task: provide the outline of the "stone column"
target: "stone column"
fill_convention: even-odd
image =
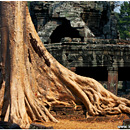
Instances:
[[[109,91],[116,95],[117,95],[118,83],[118,68],[109,67],[108,70],[108,83],[107,87]]]

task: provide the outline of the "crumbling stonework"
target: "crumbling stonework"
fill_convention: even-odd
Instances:
[[[34,24],[43,43],[56,43],[60,42],[62,38],[69,37],[73,39],[73,38],[77,38],[81,39],[82,42],[84,42],[89,38],[95,37],[99,39],[118,39],[118,33],[116,27],[116,21],[115,17],[113,13],[113,2],[99,1],[61,1],[57,2],[55,1],[51,2],[47,1],[49,2],[32,2],[30,7],[30,11]]]
[[[117,94],[118,82],[118,80],[122,81],[126,80],[129,81],[130,79],[125,73],[129,73],[130,69],[129,70],[130,60],[130,51],[129,53],[130,47],[130,43],[129,41],[119,40],[111,40],[105,39],[107,40],[99,39],[88,39],[87,43],[83,42],[65,42],[54,44],[45,45],[45,46],[50,53],[62,64],[66,67],[75,72],[82,75],[85,73],[84,77],[85,76],[90,76],[92,72],[93,74],[94,72],[96,76],[96,72],[98,73],[98,77],[94,77],[99,81],[104,80],[102,81],[107,81],[107,89],[114,93],[115,94]],[[127,88],[130,93],[130,87],[126,84],[126,90]],[[79,67],[82,68],[78,71],[77,71]],[[84,69],[87,68],[89,69]],[[119,76],[118,74],[119,71]]]
[[[99,39],[97,40],[93,39],[89,39],[88,42],[84,43],[80,42],[81,43],[71,42],[65,42],[54,44],[45,45],[45,46],[52,55],[62,64],[67,67],[76,67],[80,66],[85,67],[96,67],[103,66],[116,68],[119,67],[129,67],[130,61],[130,51],[129,53],[130,47],[130,43],[128,40],[127,45],[122,45],[121,42],[123,41],[119,40],[103,40]]]
[[[31,2],[30,11],[35,27],[42,41],[49,52],[62,64],[66,67],[75,72],[81,75],[85,72],[89,73],[90,75],[83,75],[94,78],[93,77],[95,74],[98,69],[98,74],[102,74],[95,78],[95,79],[102,82],[102,84],[105,84],[104,88],[105,87],[115,94],[117,94],[117,87],[121,86],[130,92],[130,86],[128,83],[130,80],[126,75],[125,73],[130,72],[129,66],[130,62],[129,55],[129,41],[119,39],[119,35],[118,31],[116,27],[117,22],[113,12],[114,7],[114,3],[109,1],[58,1],[60,2],[55,1],[47,2]],[[118,81],[125,81],[122,85]],[[92,72],[94,75],[91,74]]]

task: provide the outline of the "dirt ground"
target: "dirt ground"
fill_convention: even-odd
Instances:
[[[123,122],[124,119],[129,119],[129,115],[123,114],[119,115],[112,116],[102,117],[90,117],[87,119],[67,119],[69,118],[65,119],[58,119],[59,121],[59,123],[48,122],[46,123],[40,123],[36,122],[36,123],[41,124],[48,127],[49,126],[53,126],[54,129],[118,129],[118,126],[121,126]]]

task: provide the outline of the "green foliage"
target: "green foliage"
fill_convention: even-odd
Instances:
[[[117,26],[120,33],[121,40],[122,39],[130,38],[130,2],[124,1],[126,2],[124,2],[121,4],[120,13],[116,13],[116,15],[118,22]]]
[[[33,1],[27,1],[28,8],[30,8],[30,3]]]

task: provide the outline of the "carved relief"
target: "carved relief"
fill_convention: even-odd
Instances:
[[[110,64],[110,56],[108,55],[104,55],[103,58],[103,64],[106,65]]]
[[[100,65],[102,64],[102,55],[101,54],[97,54],[96,56],[97,64]]]

